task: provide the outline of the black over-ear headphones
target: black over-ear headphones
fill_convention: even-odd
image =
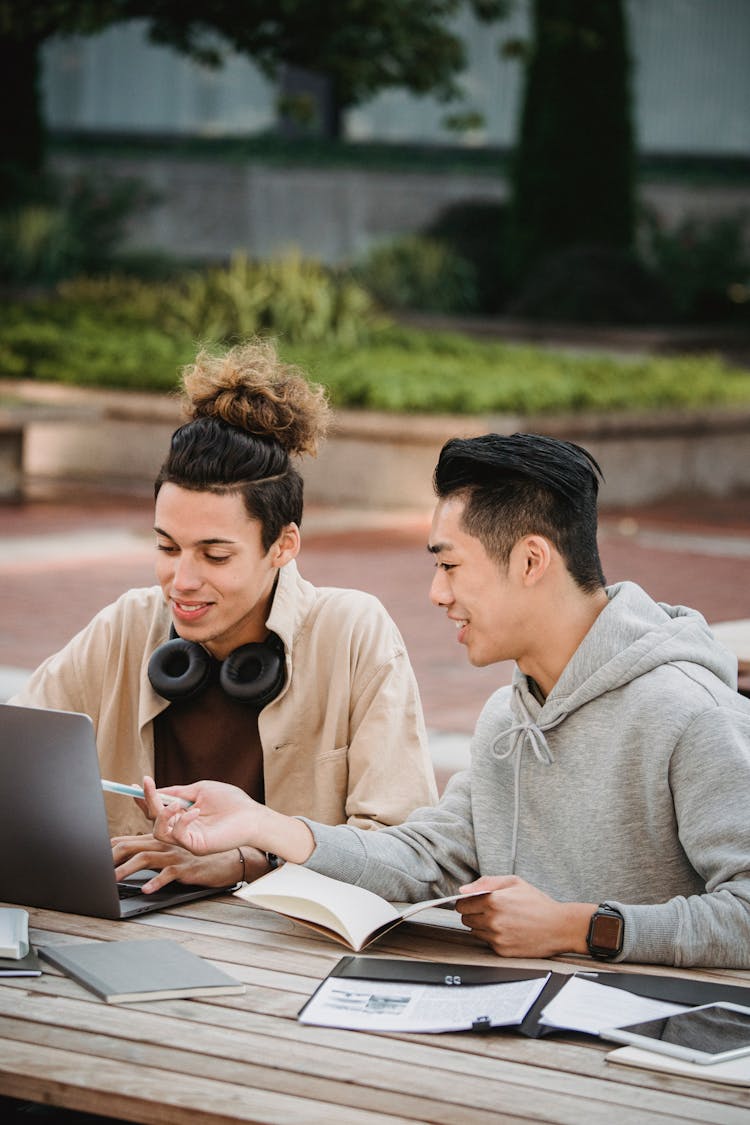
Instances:
[[[271,633],[265,642],[250,643],[237,648],[220,664],[219,681],[225,694],[262,708],[279,694],[286,680],[286,668],[283,644],[276,634]],[[211,677],[212,665],[218,663],[202,645],[180,638],[172,625],[170,632],[170,640],[155,650],[148,663],[148,677],[155,691],[169,701],[188,699],[202,691]]]

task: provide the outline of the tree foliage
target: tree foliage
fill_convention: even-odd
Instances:
[[[451,22],[462,8],[469,6],[480,19],[490,22],[504,16],[508,0],[328,0],[323,5],[304,0],[23,0],[0,0],[0,64],[5,82],[5,97],[0,107],[0,135],[7,182],[8,163],[34,174],[43,163],[43,130],[38,99],[39,49],[46,40],[59,35],[92,34],[120,21],[144,20],[151,41],[173,47],[207,65],[219,65],[230,49],[249,56],[269,76],[275,78],[283,64],[305,69],[327,77],[335,105],[345,109],[386,88],[402,87],[418,94],[434,93],[448,101],[458,93],[456,78],[466,64],[463,44]]]

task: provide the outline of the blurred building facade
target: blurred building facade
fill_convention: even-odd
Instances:
[[[209,136],[253,134],[275,128],[277,88],[247,59],[233,55],[222,69],[214,70],[198,65],[170,49],[149,44],[138,21],[117,25],[94,37],[59,39],[46,46],[44,69],[44,91],[47,119],[53,130],[81,130]],[[750,2],[743,0],[625,0],[633,67],[634,111],[639,150],[642,154],[746,155],[750,154]],[[386,92],[345,114],[345,132],[348,139],[405,142],[455,143],[511,147],[515,138],[522,78],[520,62],[500,56],[499,43],[528,36],[531,0],[515,0],[508,18],[489,30],[466,11],[456,23],[467,48],[469,66],[462,79],[467,108],[482,113],[484,125],[459,137],[445,126],[445,108],[432,98],[417,98],[402,92]]]
[[[361,165],[329,167],[256,158],[219,160],[196,149],[177,156],[159,139],[241,137],[278,132],[278,88],[244,57],[232,56],[221,69],[208,69],[169,49],[149,44],[142,23],[121,23],[94,37],[72,37],[51,42],[45,49],[43,83],[46,119],[53,133],[158,139],[146,152],[133,145],[94,154],[70,148],[54,157],[58,169],[69,176],[92,171],[134,178],[151,187],[157,205],[132,220],[129,237],[130,249],[149,249],[198,260],[225,260],[238,248],[256,257],[277,257],[293,249],[326,263],[349,263],[379,241],[423,229],[455,203],[502,203],[509,189],[500,161],[435,171],[426,165],[406,171]],[[688,157],[703,168],[698,178],[641,177],[641,197],[669,223],[693,214],[711,217],[750,210],[750,185],[736,175],[711,179],[711,166],[750,156],[750,0],[626,0],[631,52],[634,119],[640,156],[652,158]],[[464,109],[481,113],[484,126],[459,135],[445,127],[446,107],[431,98],[417,98],[402,92],[384,93],[344,114],[346,140],[510,150],[515,141],[522,89],[522,64],[501,54],[502,43],[528,37],[531,0],[514,0],[509,17],[489,30],[465,12],[459,22],[470,63],[461,81],[466,94]]]

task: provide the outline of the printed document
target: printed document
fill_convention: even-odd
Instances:
[[[543,989],[549,976],[542,976],[534,979],[487,985],[460,986],[431,985],[385,981],[373,981],[328,976],[299,1017],[301,1023],[366,1031],[441,1032],[518,1025]]]

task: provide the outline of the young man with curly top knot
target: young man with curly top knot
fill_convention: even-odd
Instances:
[[[297,571],[304,484],[295,463],[301,454],[314,454],[330,421],[324,391],[279,359],[271,342],[254,341],[215,356],[203,351],[182,375],[187,421],[176,432],[155,483],[156,587],[130,590],[98,614],[63,650],[45,660],[12,704],[88,713],[95,725],[102,776],[127,783],[149,773],[163,786],[206,777],[226,782],[281,813],[304,812],[317,821],[369,829],[400,823],[414,808],[437,800],[417,684],[399,631],[378,600],[362,591],[314,587]],[[259,849],[242,845],[205,858],[154,838],[142,805],[107,794],[116,875],[121,879],[142,869],[158,871],[142,889],[152,892],[172,880],[217,887],[257,877],[274,861]]]

